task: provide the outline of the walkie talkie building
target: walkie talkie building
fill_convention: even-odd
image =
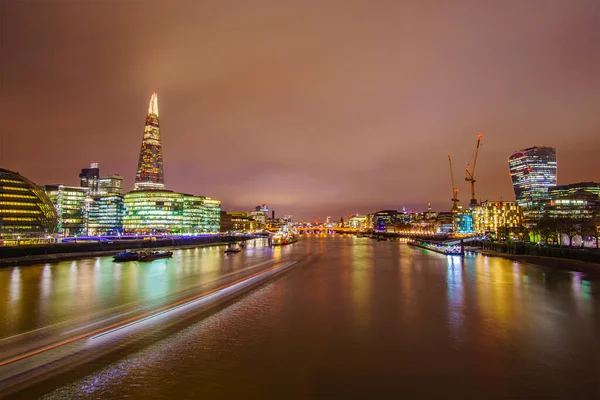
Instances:
[[[516,199],[520,206],[529,201],[548,198],[548,189],[557,184],[557,173],[556,150],[552,147],[532,147],[526,149],[520,150],[512,154],[508,159],[510,174]]]

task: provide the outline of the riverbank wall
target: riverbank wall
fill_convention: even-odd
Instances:
[[[546,247],[528,244],[518,243],[505,243],[489,242],[483,241],[481,245],[482,250],[490,250],[495,252],[516,255],[520,255],[566,259],[592,263],[600,263],[600,252],[596,249],[584,249],[564,247]]]
[[[172,247],[170,248],[205,246],[233,243],[253,239],[255,236],[237,236],[216,235],[212,236],[169,238],[156,238],[156,240],[126,240],[120,241],[73,243],[74,242],[14,247],[0,247],[0,266],[28,264],[29,263],[62,261],[71,259],[112,255],[127,249],[158,248]]]

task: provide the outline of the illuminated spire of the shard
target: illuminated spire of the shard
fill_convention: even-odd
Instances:
[[[149,103],[148,115],[147,115],[136,176],[134,186],[135,190],[151,190],[164,189],[163,161],[161,140],[159,126],[158,98],[157,93],[153,93]]]
[[[149,103],[148,114],[153,114],[157,116],[158,117],[159,116],[158,107],[158,98],[157,93],[153,93],[152,95]]]

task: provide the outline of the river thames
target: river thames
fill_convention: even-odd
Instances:
[[[600,386],[600,282],[580,273],[570,273],[494,257],[475,255],[451,257],[397,243],[345,236],[309,236],[290,246],[271,248],[258,239],[239,254],[225,255],[223,246],[176,250],[173,259],[117,264],[107,257],[0,269],[0,383],[13,398],[79,399],[90,398],[354,398],[599,398]],[[239,296],[213,306],[197,303],[211,296],[227,295],[262,275],[268,277]]]

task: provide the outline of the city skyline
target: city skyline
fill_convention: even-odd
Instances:
[[[3,21],[1,106],[4,111],[0,145],[0,167],[19,172],[38,184],[78,184],[78,170],[97,161],[108,174],[122,174],[125,191],[133,188],[145,100],[155,91],[161,95],[161,122],[168,189],[186,193],[207,193],[223,201],[223,209],[249,211],[257,204],[267,203],[278,215],[291,214],[300,221],[390,208],[425,209],[429,202],[438,211],[450,210],[452,193],[446,155],[451,152],[462,206],[468,203],[468,185],[463,176],[479,132],[484,133],[477,174],[477,197],[483,200],[515,200],[506,161],[514,151],[534,146],[555,146],[559,168],[558,184],[598,180],[600,85],[600,51],[595,45],[600,29],[593,19],[599,8],[590,1],[502,5],[513,12],[498,13],[495,6],[464,2],[452,7],[441,5],[434,13],[417,5],[382,6],[366,14],[359,3],[345,2],[343,11],[329,5],[292,9],[269,2],[270,10],[251,14],[246,5],[234,10],[218,4],[190,5],[179,10],[157,6],[141,9],[129,4],[41,5],[1,4]],[[179,22],[147,32],[147,20]],[[232,24],[239,28],[235,33],[218,28]],[[196,24],[214,17],[219,24]],[[35,28],[25,22],[35,18]],[[483,31],[485,41],[476,38]]]

